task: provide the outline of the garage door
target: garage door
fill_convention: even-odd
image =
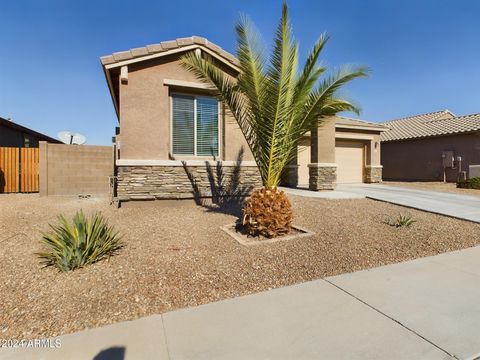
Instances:
[[[337,183],[362,183],[364,175],[364,144],[360,142],[348,141],[342,141],[336,140],[335,156],[335,160],[337,164]]]

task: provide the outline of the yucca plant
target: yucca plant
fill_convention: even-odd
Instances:
[[[83,211],[79,211],[74,215],[72,223],[68,222],[63,215],[58,216],[59,221],[58,225],[50,225],[52,232],[43,234],[42,241],[47,246],[47,251],[38,253],[44,264],[56,266],[60,271],[70,271],[98,261],[110,255],[121,247],[120,237],[108,223],[101,214],[97,213],[88,218],[84,215]]]
[[[308,132],[317,128],[325,118],[343,111],[359,112],[355,105],[337,95],[338,90],[353,79],[366,75],[366,69],[361,67],[345,67],[320,80],[327,68],[316,64],[328,38],[326,34],[321,35],[308,56],[304,67],[298,72],[299,54],[298,43],[294,40],[289,22],[287,6],[284,2],[281,17],[273,44],[273,50],[268,63],[258,34],[247,18],[242,17],[236,26],[237,42],[237,54],[240,72],[236,78],[226,75],[216,64],[215,60],[206,54],[190,53],[182,57],[182,65],[193,73],[201,80],[215,86],[218,91],[218,97],[228,106],[239,125],[254,156],[262,178],[264,189],[256,190],[246,202],[244,209],[244,224],[249,234],[271,237],[290,231],[293,212],[290,203],[283,192],[276,190],[285,166],[296,157],[298,141]],[[271,224],[277,224],[277,230],[273,229]]]

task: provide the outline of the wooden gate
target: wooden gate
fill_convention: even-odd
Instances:
[[[39,148],[26,148],[0,147],[0,193],[31,192],[39,192]]]

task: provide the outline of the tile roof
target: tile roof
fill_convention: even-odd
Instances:
[[[128,50],[114,53],[110,55],[103,56],[100,58],[101,62],[104,66],[116,63],[121,61],[134,59],[154,54],[165,52],[169,50],[196,45],[203,46],[213,52],[222,57],[232,64],[238,67],[238,61],[236,57],[223,49],[219,46],[202,37],[196,36],[190,36],[192,37],[180,38],[169,41],[164,41],[162,42]]]
[[[354,127],[373,128],[379,129],[383,128],[388,131],[388,127],[383,124],[379,123],[370,122],[358,119],[350,118],[336,115],[336,119],[335,124],[338,125],[342,125],[354,128]]]
[[[390,121],[382,123],[390,128],[388,131],[382,133],[380,140],[384,142],[446,135],[465,133],[480,130],[480,114],[474,114],[462,116],[456,116],[451,112],[446,110],[417,115]]]

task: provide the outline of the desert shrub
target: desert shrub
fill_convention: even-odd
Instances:
[[[244,207],[243,225],[246,232],[252,236],[263,236],[270,238],[288,233],[291,229],[293,216],[292,207],[285,193],[275,188],[270,189],[262,188],[254,191],[246,201]]]
[[[387,217],[384,221],[385,224],[396,227],[410,227],[413,223],[417,222],[413,218],[411,214],[405,214],[399,213],[396,218]]]
[[[121,247],[120,237],[116,231],[110,226],[102,215],[97,213],[88,218],[84,215],[81,210],[74,215],[72,223],[68,222],[63,215],[59,215],[59,225],[50,225],[52,232],[43,234],[42,241],[46,246],[47,250],[38,254],[46,266],[50,265],[55,266],[62,271],[70,271],[98,261],[110,255]]]
[[[473,177],[471,178],[466,180],[462,180],[457,182],[457,188],[476,189],[480,189],[480,177]]]

